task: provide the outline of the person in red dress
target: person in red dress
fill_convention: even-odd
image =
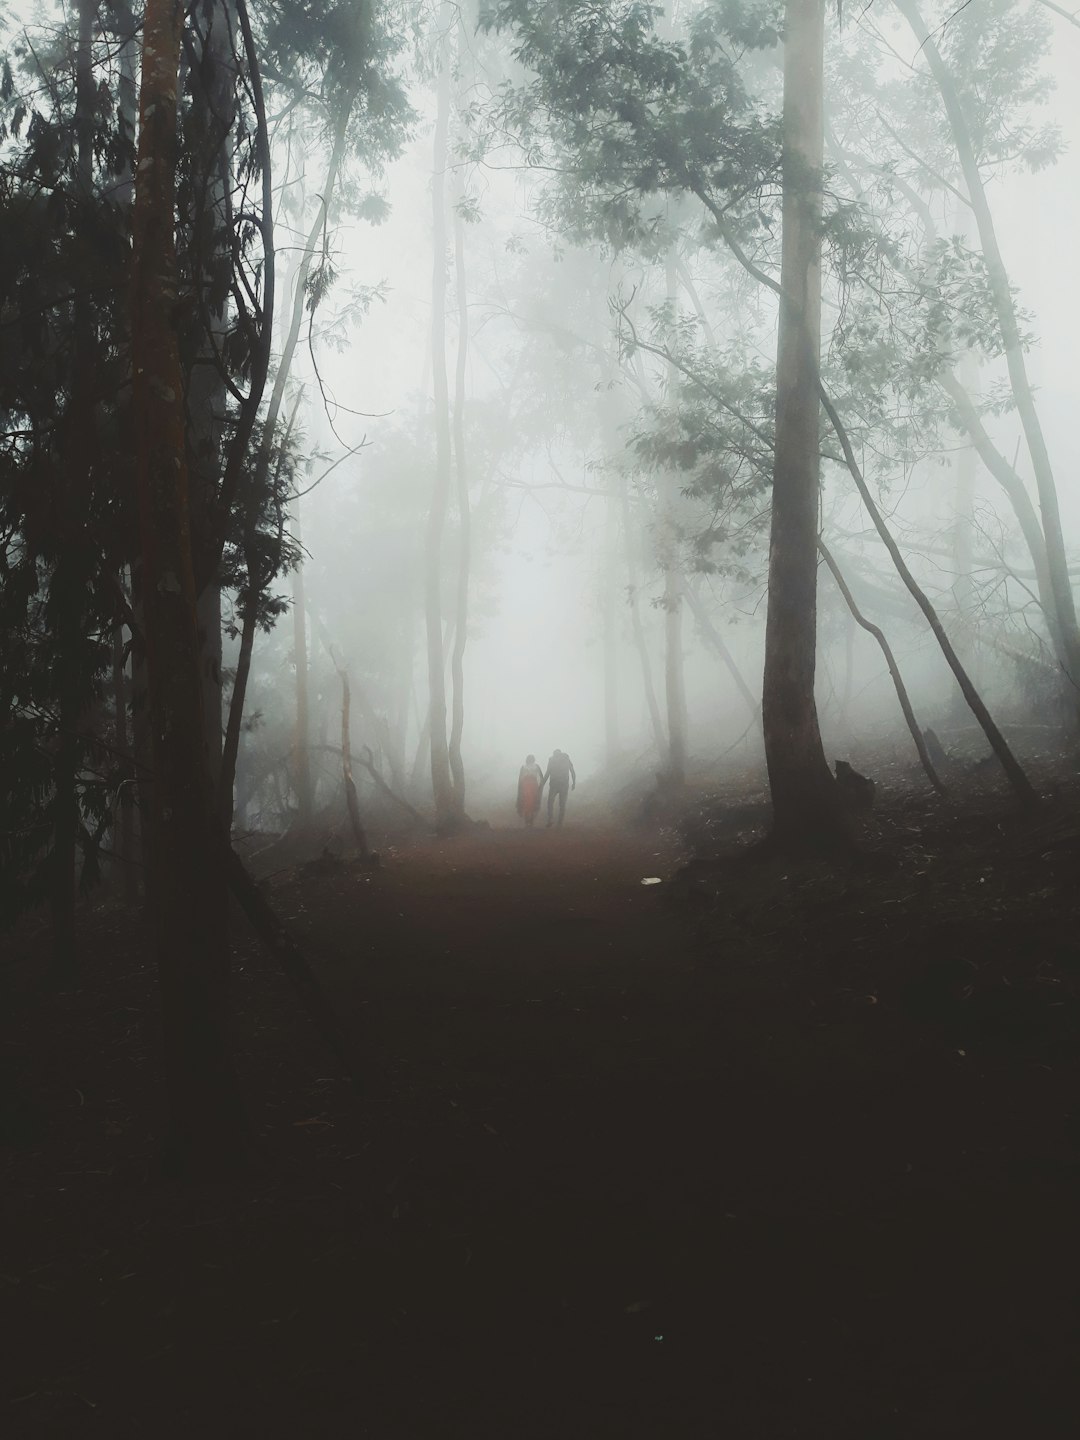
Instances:
[[[522,818],[526,826],[531,827],[540,808],[541,792],[543,773],[533,754],[529,754],[519,772],[517,796],[517,812]]]

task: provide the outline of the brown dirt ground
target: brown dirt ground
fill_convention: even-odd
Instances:
[[[4,1436],[355,1436],[383,1440],[547,1440],[551,1437],[854,1437],[1062,1436],[1080,1433],[1074,1245],[1080,1182],[1077,806],[1074,792],[1033,822],[1019,820],[992,794],[944,806],[896,790],[867,825],[861,865],[705,864],[672,885],[681,843],[673,828],[648,833],[577,821],[558,833],[496,829],[392,853],[380,871],[285,872],[265,883],[358,1037],[363,1094],[336,1078],[318,1037],[239,920],[236,926],[238,1052],[260,1163],[240,1182],[192,1193],[157,1178],[154,984],[144,934],[120,910],[101,906],[86,919],[83,978],[64,991],[41,980],[43,938],[24,933],[11,968],[9,1066],[19,1091],[7,1106],[0,1300],[7,1318],[0,1416]],[[707,853],[754,832],[758,810],[700,801],[682,826]]]

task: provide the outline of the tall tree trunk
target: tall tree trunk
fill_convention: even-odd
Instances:
[[[773,806],[772,843],[786,850],[848,842],[847,827],[821,743],[814,691],[816,664],[816,603],[819,473],[820,232],[822,199],[824,0],[788,0],[785,17],[783,136],[783,231],[777,362],[777,411],[763,698],[763,732]]]
[[[256,555],[254,510],[249,507],[245,520],[245,550],[247,569],[247,583],[241,600],[242,612],[241,645],[236,668],[225,733],[220,771],[215,785],[217,809],[227,835],[231,829],[234,806],[234,786],[239,745],[257,623],[260,600],[266,581],[259,573]],[[287,423],[274,483],[278,484],[285,450],[290,440],[301,398],[298,392]]]
[[[288,379],[302,328],[305,296],[319,238],[326,223],[345,151],[348,125],[354,98],[351,94],[339,115],[326,175],[316,215],[305,242],[304,249],[295,270],[289,323],[267,409],[262,436],[244,499],[244,523],[249,529],[253,525],[260,495],[264,494],[273,457],[273,446]],[[229,735],[234,732],[238,742],[247,688],[234,681],[226,732],[225,745],[218,785],[218,807],[221,814],[231,817],[233,804],[232,792],[235,775],[236,746],[229,750]],[[287,424],[285,442],[291,433],[300,399],[298,394]],[[249,583],[260,589],[265,582],[249,576]]]
[[[644,693],[657,754],[662,762],[669,752],[652,673],[652,666],[640,610],[639,579],[635,555],[630,506],[625,484],[623,480],[620,494],[628,577],[628,592],[631,615],[631,626],[641,668]]]
[[[916,581],[900,552],[862,475],[850,439],[833,403],[819,384],[819,396],[841,445],[847,466],[877,532],[888,550],[898,574],[925,617],[947,663],[951,669],[965,699],[999,761],[1020,803],[1026,807],[1036,804],[1038,796],[1022,768],[1016,760],[956,653],[935,609],[926,594]]]
[[[245,697],[249,681],[258,614],[258,594],[249,587],[241,601],[241,620],[240,643],[233,683],[234,697],[231,701],[223,747],[222,766],[216,793],[217,804],[223,828],[227,834],[231,831],[234,815],[235,783]],[[236,697],[236,690],[240,692],[239,701]]]
[[[665,615],[665,687],[668,723],[668,752],[667,779],[678,785],[685,783],[687,756],[687,707],[686,703],[684,661],[682,645],[682,619],[684,582],[676,563],[669,561],[665,565],[664,611]]]
[[[93,388],[95,335],[93,317],[84,285],[76,287],[73,300],[74,339],[70,395],[64,423],[60,516],[65,535],[50,586],[50,608],[54,616],[59,720],[53,803],[52,900],[53,963],[60,972],[70,972],[75,962],[76,855],[82,819],[79,797],[79,770],[82,758],[86,694],[86,618],[91,559],[86,532],[96,434]],[[97,7],[90,0],[79,0],[76,58],[75,185],[78,206],[88,212],[94,201],[93,160],[94,100],[92,49]]]
[[[201,667],[189,526],[183,385],[174,323],[177,295],[174,215],[178,70],[183,9],[171,0],[148,0],[144,15],[139,144],[133,224],[131,333],[144,610],[153,755],[153,908],[162,1003],[168,1119],[168,1157],[180,1173],[215,1171],[235,1159],[241,1134],[241,1110],[231,1045],[226,941],[227,891],[211,785],[201,695]]]
[[[465,810],[465,775],[461,752],[464,717],[464,682],[463,663],[467,634],[471,547],[471,521],[465,432],[466,372],[468,355],[469,317],[465,255],[465,224],[460,208],[456,206],[454,219],[455,269],[458,315],[458,339],[453,420],[453,443],[456,474],[459,524],[459,546],[456,603],[456,628],[451,665],[453,698],[448,757],[454,786],[456,808],[463,814]]]
[[[1002,339],[1011,388],[1032,463],[1047,554],[1048,577],[1065,654],[1064,665],[1068,679],[1075,688],[1080,687],[1080,634],[1068,569],[1055,479],[1028,375],[1015,305],[974,147],[957,87],[913,0],[893,0],[915,34],[942,97],[975,220]]]
[[[306,612],[303,555],[292,574],[293,604],[293,641],[296,693],[296,716],[293,751],[294,757],[294,772],[298,803],[300,826],[307,826],[311,824],[313,805],[309,751],[309,702]],[[292,504],[293,534],[298,546],[302,540],[300,502],[299,497],[295,497]]]
[[[969,437],[976,453],[992,477],[999,483],[1012,507],[1032,559],[1040,606],[1070,696],[1075,696],[1075,688],[1068,679],[1069,663],[1052,585],[1046,544],[1041,523],[1024,482],[990,438],[972,399],[974,365],[970,356],[962,366],[963,376],[946,367],[937,377],[938,383],[953,403],[953,424]],[[930,208],[914,188],[900,177],[893,178],[923,224],[927,238],[937,240],[939,230]],[[850,167],[841,157],[840,163],[860,199],[861,189]],[[899,265],[900,273],[916,278],[913,267]]]
[[[659,532],[664,581],[665,642],[665,686],[668,740],[668,778],[678,786],[685,782],[687,755],[687,714],[682,632],[684,582],[678,552],[678,488],[673,475],[665,470],[661,478],[660,493],[661,512]],[[667,300],[673,319],[677,320],[678,299],[675,248],[669,246],[665,266]],[[669,405],[677,402],[677,371],[670,363],[667,368],[667,397]]]
[[[127,722],[128,692],[125,670],[123,627],[118,625],[113,633],[112,674],[113,701],[115,721],[114,740],[117,754],[121,761],[123,771],[117,799],[119,825],[115,826],[117,860],[123,877],[125,900],[129,906],[134,906],[138,899],[138,880],[134,849],[134,762],[131,754]]]
[[[696,594],[691,586],[687,585],[684,592],[686,599],[695,618],[705,637],[727,669],[736,687],[752,714],[757,714],[761,707],[738,667],[733,656],[720,631],[710,617],[699,595]]]
[[[605,507],[604,550],[602,578],[602,611],[603,625],[605,765],[609,772],[614,770],[619,754],[619,690],[618,651],[619,641],[618,530],[619,520],[616,498],[609,494]]]
[[[442,624],[442,546],[450,490],[451,434],[445,348],[446,268],[446,172],[451,90],[449,44],[444,37],[438,62],[437,105],[433,152],[432,203],[433,274],[432,283],[432,359],[436,440],[435,472],[426,541],[425,589],[430,707],[430,752],[433,793],[437,830],[453,828],[457,815],[448,749],[446,719],[446,694]],[[453,6],[444,2],[440,10],[440,31],[447,37],[453,18]]]
[[[187,383],[187,403],[192,542],[196,555],[206,544],[206,531],[213,525],[212,512],[221,475],[226,388],[218,357],[223,353],[228,329],[227,300],[221,290],[220,273],[231,264],[231,136],[237,89],[232,37],[236,28],[232,0],[213,0],[199,9],[191,31],[197,59],[191,71],[194,115],[191,122],[197,141],[195,149],[197,212],[189,217],[204,327]],[[222,597],[220,576],[214,572],[197,594],[197,613],[202,659],[202,689],[211,777],[218,784],[222,757]]]
[[[818,547],[847,605],[852,619],[875,638],[885,658],[903,714],[921,763],[934,790],[941,796],[947,791],[935,769],[914,713],[907,691],[890,645],[880,628],[865,618],[856,603],[837,563],[823,541],[819,536]]]
[[[347,671],[335,662],[342,688],[341,749],[347,812],[355,843],[361,856],[365,860],[371,858],[371,852],[361,819],[358,798],[352,770],[351,743],[351,699]]]

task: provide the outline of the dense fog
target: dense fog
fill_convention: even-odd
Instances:
[[[447,165],[451,191],[467,197],[464,243],[469,332],[465,387],[469,482],[476,529],[470,568],[463,753],[470,784],[486,809],[511,806],[517,769],[526,752],[568,748],[584,776],[649,775],[666,763],[651,731],[629,599],[632,587],[661,709],[664,677],[664,578],[657,557],[656,475],[626,448],[649,429],[656,408],[677,400],[677,378],[654,354],[631,355],[626,326],[611,309],[632,295],[636,322],[663,347],[675,322],[689,354],[719,340],[768,370],[775,345],[775,306],[733,272],[732,260],[700,246],[693,202],[678,201],[682,254],[703,320],[682,283],[665,318],[664,256],[566,236],[551,219],[550,177],[509,144],[477,159],[464,152],[477,141],[459,114],[452,121]],[[431,365],[433,94],[418,83],[410,94],[419,114],[410,144],[380,175],[361,178],[387,205],[375,225],[334,207],[324,240],[336,277],[293,364],[309,483],[340,461],[302,504],[307,601],[378,712],[399,728],[400,768],[414,800],[424,800],[427,768],[417,760],[426,707],[422,556],[435,448]],[[961,638],[974,679],[1009,720],[1045,720],[1038,677],[1013,661],[1041,628],[1032,611],[1018,531],[994,481],[955,433],[897,460],[877,476],[889,521],[926,590]],[[990,190],[1001,248],[1029,330],[1028,364],[1057,477],[1067,537],[1080,521],[1071,376],[1077,298],[1070,255],[1077,226],[1077,97],[1060,39],[1043,60],[1038,123],[1060,126],[1063,149],[1047,168],[994,167]],[[842,542],[856,596],[887,631],[923,724],[967,734],[974,727],[932,636],[897,580],[842,467],[825,464],[823,511]],[[818,702],[829,751],[867,756],[884,736],[901,755],[910,750],[885,662],[873,639],[855,626],[829,575],[821,573]],[[722,762],[761,764],[760,726],[692,613],[682,615],[691,773],[714,778]],[[687,559],[687,574],[751,691],[761,693],[766,531],[759,530],[733,578],[719,554]],[[252,696],[263,718],[242,749],[288,751],[293,720],[284,681],[293,649],[287,618],[255,650]],[[454,31],[455,107],[490,104],[507,69],[496,39]],[[871,44],[892,83],[920,65],[918,46],[902,24],[870,12],[845,18],[839,45]],[[314,729],[324,739],[338,728],[339,688],[324,642],[310,632]],[[445,251],[446,360],[452,385],[460,329],[452,220]],[[927,184],[925,198],[943,232],[974,242],[970,221],[943,188]],[[973,352],[962,360],[974,389],[989,397],[1004,384],[1004,363]],[[316,194],[327,156],[315,143],[280,167]],[[452,504],[442,553],[444,624],[452,614],[457,524]],[[709,504],[681,501],[677,543],[689,557]],[[1020,430],[1012,412],[986,420],[1000,451],[1011,458]],[[670,224],[671,202],[643,199],[644,226]],[[303,245],[303,227],[279,216],[278,246]],[[338,779],[333,756],[321,757],[327,799]],[[355,742],[379,747],[369,725],[354,716]],[[836,105],[825,123],[851,123],[847,106]],[[835,287],[824,336],[841,312]],[[957,526],[968,524],[967,550],[958,550]],[[364,313],[356,316],[355,294],[367,290]],[[612,688],[605,714],[605,662]]]
[[[397,813],[458,811],[507,818],[523,756],[567,749],[595,799],[669,780],[708,786],[734,770],[765,782],[761,716],[769,560],[782,198],[783,54],[777,6],[614,5],[606,40],[601,16],[559,7],[503,5],[324,7],[306,21],[274,11],[250,43],[266,53],[264,118],[244,56],[223,61],[236,127],[225,171],[202,193],[200,57],[244,50],[206,11],[179,63],[182,160],[177,207],[188,461],[206,495],[230,496],[231,519],[210,525],[192,508],[211,768],[240,828],[278,833],[315,813],[342,815],[341,676],[351,684],[350,738],[361,797]],[[852,614],[827,566],[837,563],[861,612],[889,641],[918,722],[973,759],[988,748],[911,587],[921,585],[961,663],[1001,724],[1060,727],[1075,707],[1068,654],[1077,647],[1067,560],[1080,520],[1072,375],[1077,294],[1071,254],[1080,216],[1073,22],[1041,2],[934,8],[925,18],[907,1],[838,15],[825,50],[820,367],[845,436],[821,413],[820,541],[816,697],[828,759],[916,761],[882,648]],[[60,16],[47,7],[7,12],[3,148],[14,215],[80,94],[79,67]],[[135,134],[133,37],[111,19],[81,52],[99,86],[94,178],[111,226],[126,214]],[[52,378],[10,395],[9,475],[34,474],[31,434]],[[143,687],[137,643],[115,630],[135,722]],[[134,595],[130,533],[111,518],[120,591]],[[33,226],[12,241],[12,274],[33,273]],[[882,513],[877,529],[848,472],[856,465]],[[102,481],[91,504],[90,533],[119,490]],[[123,414],[125,344],[108,351]],[[906,588],[886,548],[892,536],[912,569]],[[265,305],[272,220],[275,303]],[[13,489],[12,536],[28,524]],[[91,319],[107,350],[112,319]],[[268,345],[263,383],[251,355]],[[208,229],[190,207],[204,193]],[[126,286],[109,273],[114,306]]]

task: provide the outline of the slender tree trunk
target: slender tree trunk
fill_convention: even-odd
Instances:
[[[231,264],[231,140],[237,88],[232,36],[236,30],[233,0],[213,0],[199,10],[191,31],[197,62],[192,68],[195,183],[193,192],[198,210],[189,217],[204,327],[187,383],[187,403],[192,542],[195,555],[205,547],[222,468],[222,444],[227,392],[218,357],[223,353],[228,329],[227,301],[220,291],[220,273]],[[218,784],[222,757],[222,597],[220,576],[215,572],[198,592],[197,613],[202,656],[203,700],[212,780]]]
[[[294,770],[299,812],[299,823],[303,826],[311,825],[313,806],[309,753],[309,702],[306,615],[303,556],[292,574],[293,606],[293,643],[296,689],[296,719],[294,739]],[[292,502],[293,534],[298,546],[302,540],[300,502],[297,496]]]
[[[436,439],[435,475],[427,530],[425,580],[430,716],[431,771],[437,830],[450,829],[458,818],[449,759],[446,722],[446,694],[442,624],[442,548],[450,486],[451,450],[449,400],[445,353],[446,263],[446,178],[451,84],[448,40],[444,40],[439,60],[436,119],[433,154],[432,195],[433,273],[432,288],[432,359]],[[440,29],[447,36],[453,16],[453,7],[445,2],[440,9]]]
[[[133,225],[131,326],[142,573],[153,760],[154,883],[152,889],[163,1019],[170,1164],[181,1173],[216,1171],[236,1158],[243,1121],[231,1048],[228,973],[226,876],[220,859],[221,831],[215,815],[201,696],[201,668],[188,514],[184,397],[174,317],[177,303],[177,272],[174,239],[177,83],[183,10],[171,0],[148,0],[144,15],[139,147]]]
[[[128,690],[125,669],[123,626],[117,626],[113,633],[112,680],[115,727],[114,739],[117,752],[122,761],[123,771],[117,802],[119,823],[116,829],[116,848],[124,885],[125,901],[130,907],[136,905],[138,900],[138,878],[134,849],[134,760],[131,753],[127,722]]]
[[[652,666],[640,610],[638,570],[634,550],[631,514],[625,483],[623,482],[620,495],[623,520],[624,541],[626,552],[631,627],[641,667],[644,693],[657,754],[661,761],[669,752],[652,673]]]
[[[763,732],[773,805],[772,843],[786,850],[850,843],[839,797],[823,752],[815,701],[817,544],[819,496],[819,430],[820,262],[824,0],[788,0],[785,17],[783,141],[783,237],[777,361],[777,412],[763,699]]]
[[[1011,387],[1032,463],[1046,547],[1049,582],[1064,650],[1066,675],[1074,687],[1080,687],[1080,632],[1068,570],[1056,485],[1028,374],[1014,300],[975,151],[957,87],[913,0],[894,0],[920,44],[943,101],[974,216],[1001,335]]]
[[[234,786],[240,738],[261,596],[266,583],[258,569],[254,530],[254,512],[250,508],[245,518],[245,549],[247,568],[247,585],[243,593],[241,643],[228,714],[220,769],[215,787],[217,808],[227,835],[231,829],[234,803]],[[299,393],[293,404],[283,439],[282,456],[290,440],[301,398]],[[275,484],[279,482],[282,460],[280,456]]]
[[[350,687],[346,670],[340,666],[336,666],[342,686],[341,750],[347,811],[354,840],[362,858],[368,859],[371,855],[366,833],[362,824],[357,793],[352,770],[350,717],[351,711]]]
[[[240,644],[234,678],[234,693],[239,690],[240,698],[231,701],[224,742],[221,771],[216,793],[221,821],[226,833],[230,832],[233,823],[236,773],[245,697],[250,675],[254,643],[257,628],[258,596],[249,590],[244,595],[241,605],[241,625]]]
[[[619,757],[619,692],[618,655],[619,633],[618,560],[618,531],[619,517],[615,497],[608,495],[605,508],[604,554],[602,578],[602,607],[603,629],[605,765],[612,772]]]
[[[90,676],[85,672],[87,595],[90,581],[91,557],[86,534],[96,433],[93,409],[94,322],[85,288],[77,285],[73,300],[74,339],[70,396],[63,426],[62,474],[58,507],[65,536],[50,584],[50,609],[54,618],[59,730],[54,773],[52,875],[52,922],[53,964],[60,973],[71,972],[75,963],[75,915],[77,846],[82,821],[79,792],[86,683]],[[92,45],[97,11],[92,0],[79,0],[76,59],[75,182],[77,204],[87,212],[94,202],[93,159],[94,99]]]
[[[677,566],[670,562],[665,565],[665,588],[664,601],[665,623],[665,686],[669,735],[667,778],[676,785],[685,784],[687,755],[687,708],[686,703],[684,661],[682,646],[682,618],[684,583]]]
[[[884,543],[903,582],[923,613],[955,678],[968,705],[984,732],[1021,804],[1029,807],[1037,802],[1037,795],[1023,770],[1018,763],[954,650],[935,609],[906,564],[866,484],[847,433],[833,404],[823,389],[819,387],[819,394],[842,448],[849,471],[878,533]]]
[[[1052,585],[1047,548],[1040,520],[1023,481],[990,439],[966,388],[954,374],[948,373],[939,377],[939,384],[953,404],[957,421],[971,439],[977,455],[1006,494],[1018,522],[1032,560],[1037,594],[1054,650],[1063,668],[1067,667],[1067,654]]]
[[[859,609],[838,565],[823,541],[819,536],[818,545],[819,551],[826,562],[855,622],[874,637],[882,651],[890,672],[905,721],[913,740],[921,763],[934,790],[940,795],[946,794],[946,788],[935,769],[914,713],[907,691],[890,645],[880,628],[865,618]]]
[[[684,594],[692,612],[705,637],[727,669],[736,687],[752,714],[756,714],[761,707],[738,667],[720,631],[709,616],[701,599],[694,591],[691,586],[687,585]]]
[[[676,785],[685,784],[688,727],[682,635],[683,593],[685,587],[678,554],[677,486],[672,475],[666,471],[661,478],[660,491],[661,514],[659,531],[664,582],[665,646],[665,687],[668,741],[668,778]],[[669,247],[665,267],[668,304],[677,320],[676,260],[674,247]],[[670,363],[667,368],[667,395],[669,404],[675,403],[677,396],[677,371]]]
[[[1013,509],[1032,559],[1040,604],[1053,646],[1064,675],[1068,674],[1069,664],[1052,585],[1046,544],[1041,523],[1023,481],[991,440],[971,398],[972,388],[970,375],[961,376],[947,368],[938,375],[938,383],[954,405],[953,424],[969,437],[980,460],[1004,491]],[[923,223],[927,237],[932,240],[937,239],[938,231],[932,212],[915,190],[900,177],[896,177],[896,182]],[[858,183],[847,164],[841,161],[856,193],[861,194]],[[912,275],[910,267],[900,266],[901,273]],[[1066,679],[1070,695],[1076,694],[1072,683]]]
[[[249,531],[253,527],[256,508],[268,482],[274,442],[287,382],[302,328],[306,290],[320,234],[325,226],[345,151],[347,130],[353,102],[350,96],[339,117],[318,209],[296,269],[289,324],[271,393],[263,428],[263,437],[256,455],[244,502],[244,525]],[[226,730],[226,737],[218,785],[218,806],[222,815],[232,815],[236,752],[246,696],[246,685],[234,684]],[[300,398],[298,394],[286,428],[285,444],[292,431]],[[228,740],[230,733],[235,733],[236,742],[230,754]],[[259,588],[265,583],[249,575],[249,583]]]
[[[453,420],[453,435],[459,523],[459,547],[456,604],[456,630],[451,663],[453,695],[452,720],[448,756],[454,786],[456,807],[464,815],[466,802],[465,775],[461,752],[464,717],[464,684],[463,661],[467,637],[468,609],[471,552],[471,520],[465,433],[466,374],[469,334],[469,316],[465,254],[465,225],[460,209],[456,207],[454,221],[456,285],[458,312],[458,339]]]

